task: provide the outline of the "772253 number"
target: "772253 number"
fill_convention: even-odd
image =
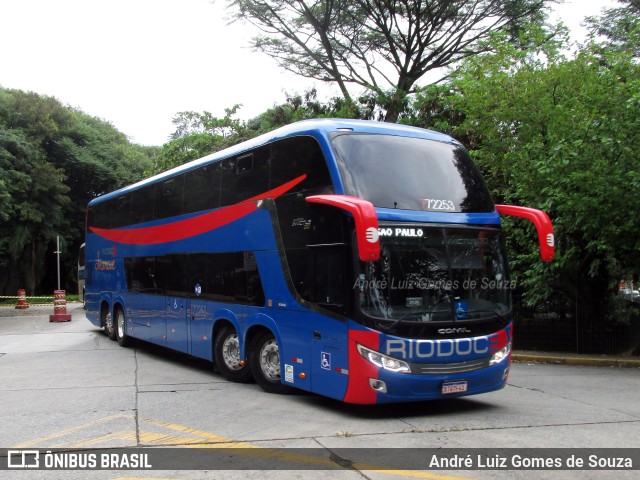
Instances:
[[[452,200],[433,199],[423,198],[422,201],[422,206],[424,210],[434,210],[455,211],[455,206]]]

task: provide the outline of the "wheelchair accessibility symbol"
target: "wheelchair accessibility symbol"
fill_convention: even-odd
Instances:
[[[331,353],[321,352],[321,368],[326,370],[330,370],[331,368]]]
[[[464,302],[460,301],[462,302],[455,302],[456,318],[459,319],[464,319],[468,318],[468,302]]]

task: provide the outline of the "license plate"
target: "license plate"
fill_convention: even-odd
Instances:
[[[465,392],[467,391],[467,381],[463,381],[445,382],[442,386],[442,391],[441,389],[442,394],[449,394]]]

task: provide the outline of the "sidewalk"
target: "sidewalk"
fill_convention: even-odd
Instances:
[[[588,354],[565,353],[559,352],[521,351],[514,351],[512,354],[512,360],[521,363],[542,363],[590,366],[640,368],[640,357]]]
[[[12,317],[47,316],[54,313],[54,308],[53,303],[49,305],[30,305],[30,307],[26,309],[17,309],[12,305],[0,305],[0,319],[3,317]],[[82,307],[81,306],[80,302],[67,302],[67,310],[75,310]],[[84,312],[82,312],[82,317],[84,320]]]

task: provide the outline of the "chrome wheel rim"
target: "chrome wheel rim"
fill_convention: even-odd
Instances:
[[[280,381],[280,366],[279,349],[275,339],[271,339],[263,345],[260,351],[260,368],[267,379],[274,381]]]
[[[113,328],[112,317],[110,312],[108,312],[105,317],[105,330],[107,334],[111,334],[113,332]]]
[[[125,332],[125,328],[124,315],[121,313],[118,317],[117,322],[118,336],[123,339]]]
[[[230,369],[235,371],[239,370],[244,366],[241,364],[240,353],[240,347],[238,338],[237,334],[233,334],[226,337],[223,343],[222,348],[222,355],[225,365]]]

